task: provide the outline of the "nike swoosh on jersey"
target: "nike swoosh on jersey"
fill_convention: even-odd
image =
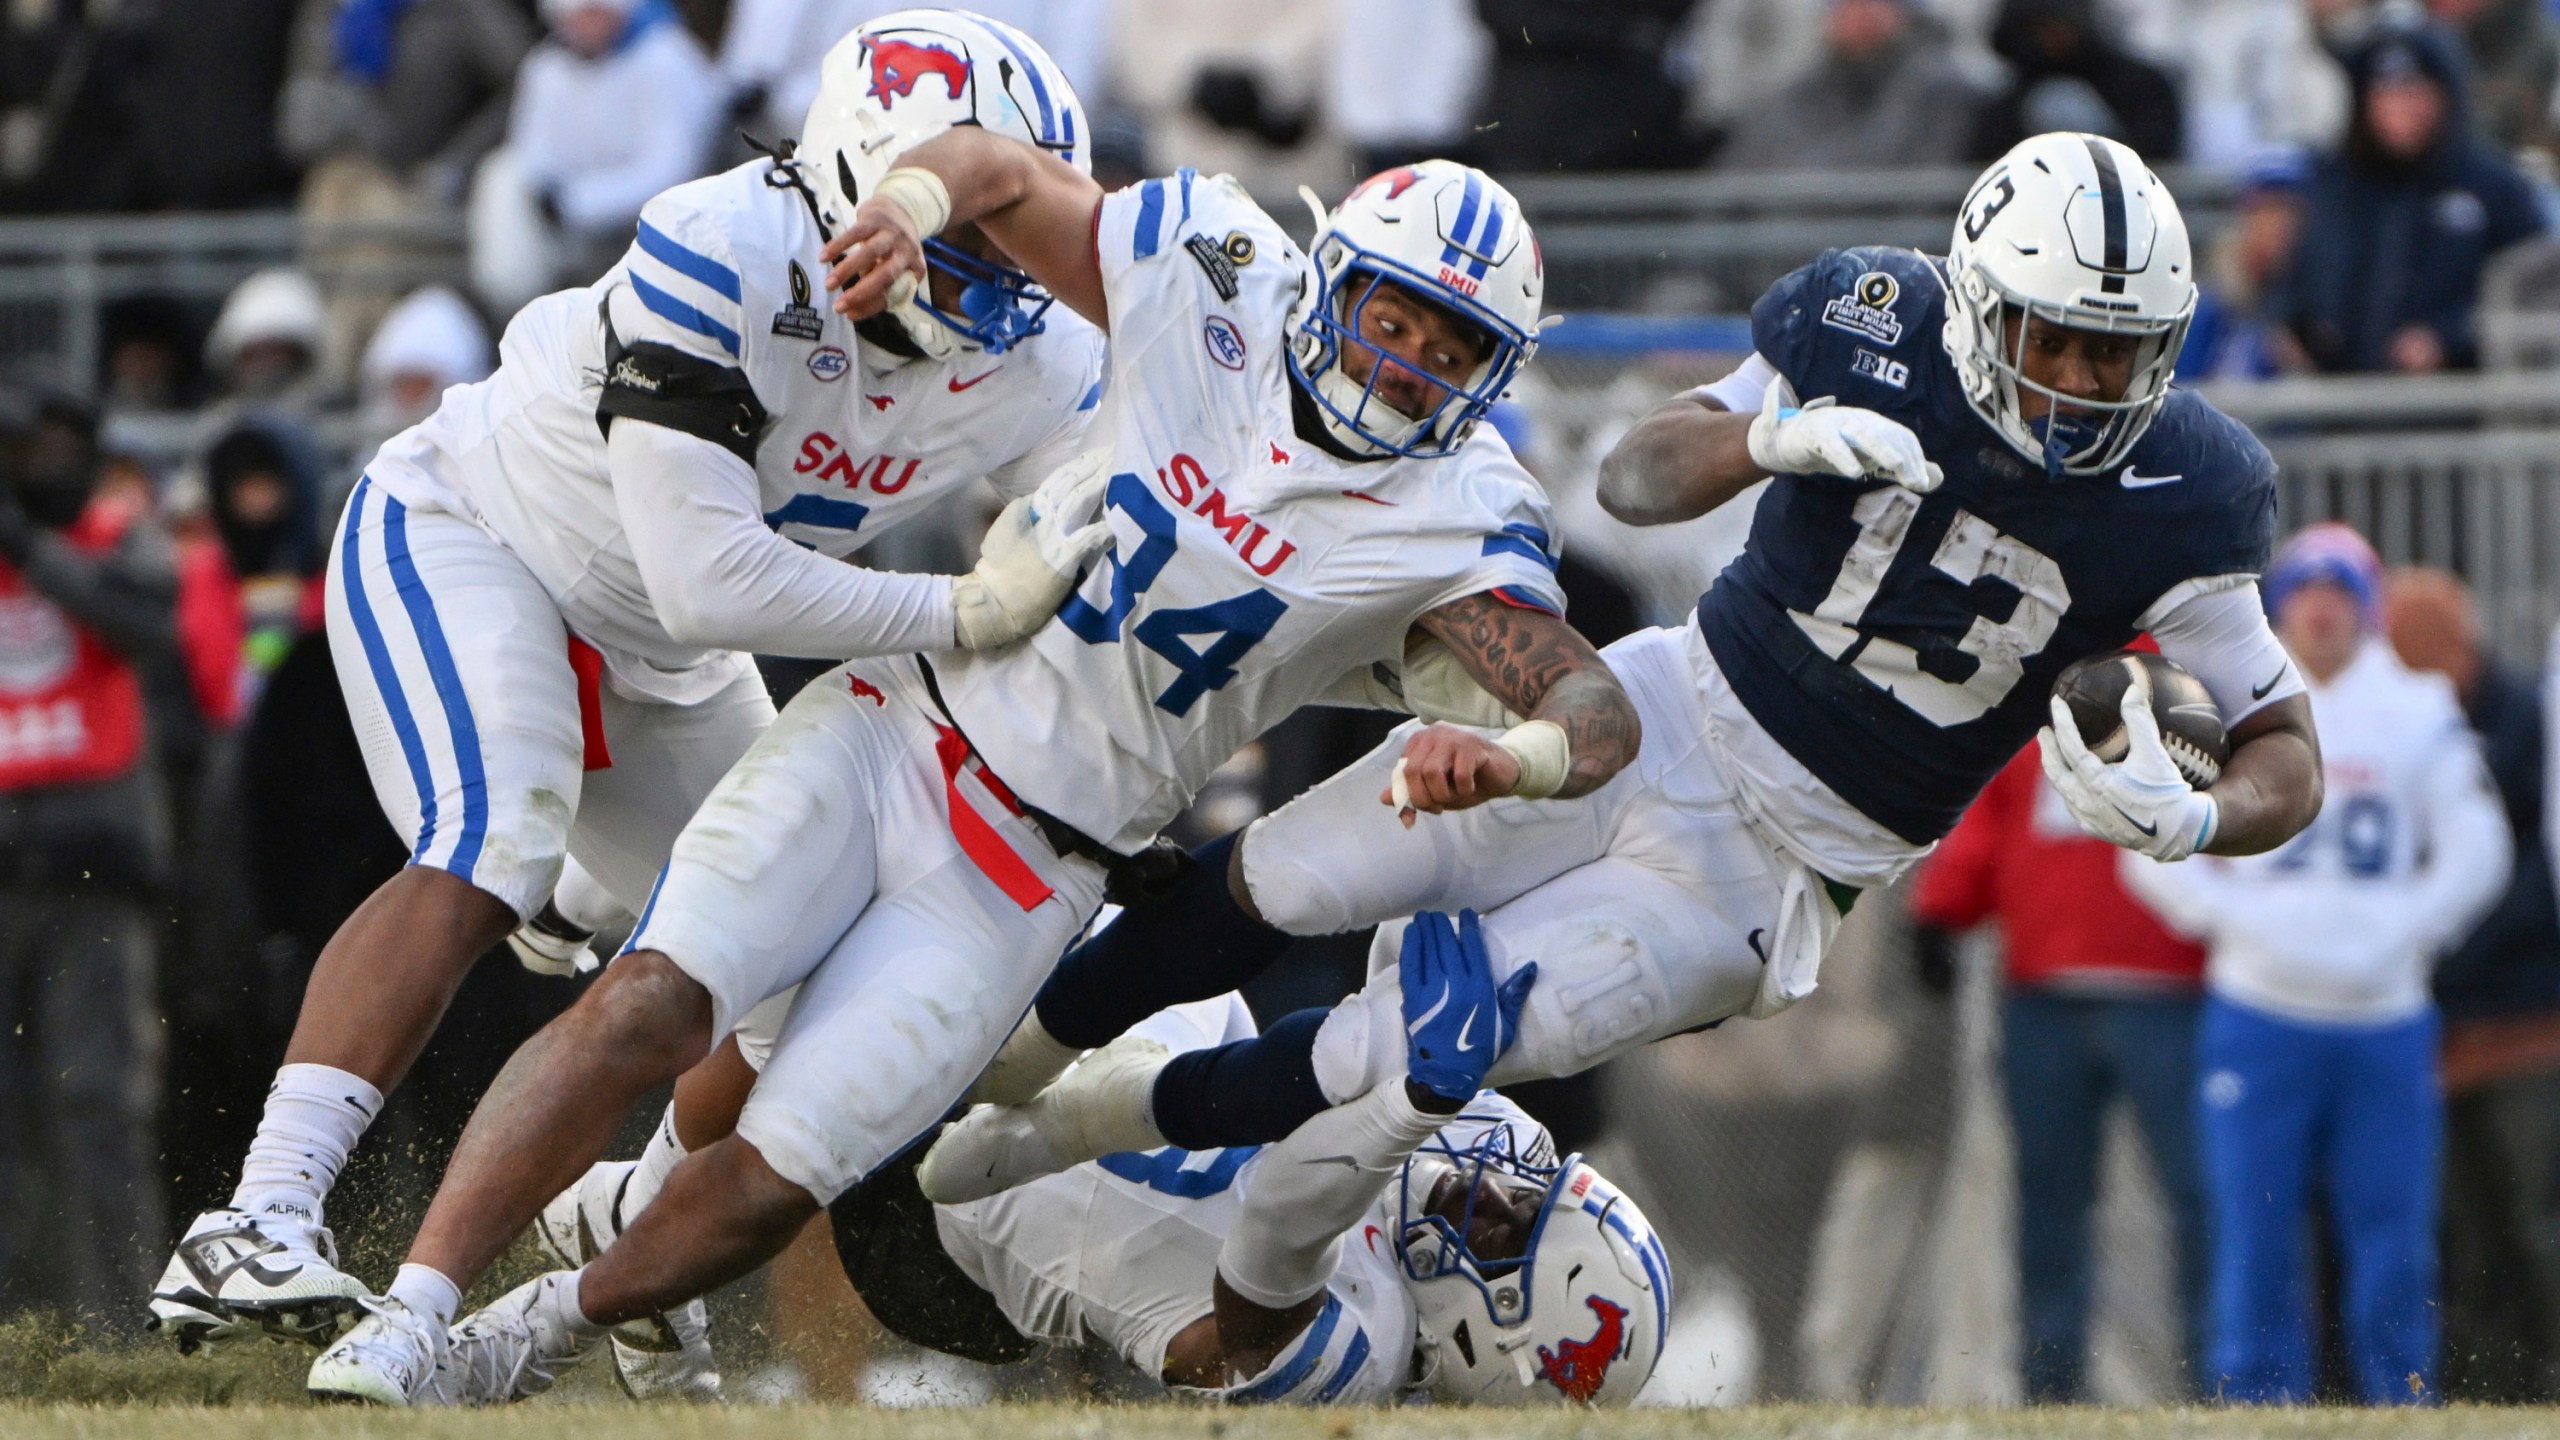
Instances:
[[[2288,667],[2280,666],[2279,670],[2264,684],[2252,687],[2251,694],[2252,701],[2262,700],[2284,678]]]
[[[1761,943],[1761,937],[1765,932],[1765,928],[1756,928],[1748,934],[1746,942],[1750,949],[1757,955],[1764,966],[1768,964],[1768,957]]]
[[[999,366],[965,382],[955,375],[946,382],[950,393],[961,393],[977,385],[1000,371],[1003,367]]]
[[[2140,476],[2131,465],[2121,473],[2120,482],[2123,488],[2132,489],[2147,488],[2177,482],[2184,478],[2182,473],[2154,476]]]

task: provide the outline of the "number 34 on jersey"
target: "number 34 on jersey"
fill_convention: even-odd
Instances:
[[[1175,511],[1167,500],[1205,519],[1255,574],[1270,577],[1295,551],[1294,543],[1271,534],[1265,524],[1234,508],[1193,456],[1178,453],[1157,475],[1164,499],[1136,472],[1117,472],[1109,481],[1105,503],[1135,524],[1140,537],[1134,548],[1117,543],[1109,557],[1111,576],[1107,607],[1071,593],[1058,612],[1061,623],[1089,644],[1117,643],[1136,602],[1157,583],[1181,543]],[[1235,663],[1267,636],[1289,605],[1276,594],[1256,587],[1202,605],[1153,609],[1131,629],[1131,637],[1172,664],[1178,677],[1154,699],[1158,709],[1185,716],[1204,693],[1220,689],[1235,678]]]

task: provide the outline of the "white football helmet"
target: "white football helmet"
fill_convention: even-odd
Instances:
[[[1535,352],[1543,291],[1543,257],[1514,196],[1482,171],[1447,160],[1429,160],[1371,176],[1329,213],[1308,193],[1318,228],[1308,250],[1315,274],[1287,317],[1290,368],[1313,395],[1334,438],[1359,454],[1435,457],[1457,448]],[[1422,376],[1442,397],[1424,416],[1398,413],[1375,394],[1376,368],[1365,381],[1352,378],[1342,364],[1344,344],[1357,343],[1354,316],[1380,282],[1392,282],[1478,326],[1487,342],[1485,358],[1461,388]],[[1380,351],[1380,365],[1405,363]]]
[[[1627,1406],[1644,1386],[1662,1353],[1671,1309],[1671,1274],[1664,1247],[1639,1208],[1576,1154],[1558,1163],[1546,1132],[1515,1110],[1468,1141],[1454,1142],[1449,1128],[1409,1158],[1402,1176],[1397,1251],[1417,1307],[1426,1375],[1419,1381],[1441,1400],[1511,1406],[1575,1402],[1598,1406]],[[1527,1247],[1517,1258],[1493,1259],[1474,1255],[1465,1238],[1486,1178],[1505,1191],[1541,1196]],[[1456,1224],[1430,1207],[1443,1183],[1463,1187],[1464,1207]]]
[[[912,147],[965,123],[1038,146],[1090,174],[1090,125],[1065,75],[1037,43],[1008,25],[961,10],[908,9],[871,19],[838,42],[823,59],[820,86],[794,150],[814,188],[822,223],[830,232],[850,222],[855,207]],[[934,306],[928,285],[888,312],[927,358],[942,360],[973,349],[996,354],[1040,332],[1051,298],[1018,269],[982,259],[935,237],[926,237],[927,265],[952,273],[965,285],[957,314]]]
[[[2058,132],[2025,139],[1981,175],[1964,201],[1949,250],[1950,283],[1943,339],[1973,410],[2020,452],[2055,475],[2099,473],[2121,463],[2164,405],[2197,298],[2188,232],[2170,192],[2131,148],[2098,135]],[[2028,380],[2022,371],[2030,317],[2052,325],[2135,336],[2140,341],[2131,381],[2121,399],[2106,402],[2066,396]],[[2074,412],[2030,423],[2021,412],[2022,391],[2033,391]],[[2015,337],[2006,332],[2010,315],[2020,317]]]

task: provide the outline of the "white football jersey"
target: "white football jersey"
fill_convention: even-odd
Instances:
[[[798,192],[780,183],[780,166],[760,160],[665,191],[643,209],[632,249],[596,284],[534,300],[508,325],[491,378],[448,391],[433,416],[384,445],[367,472],[405,503],[469,515],[520,557],[557,601],[570,628],[603,650],[618,680],[652,697],[685,702],[717,688],[744,658],[675,642],[657,618],[618,516],[597,409],[606,364],[608,320],[621,347],[652,341],[741,372],[769,418],[753,449],[757,510],[780,534],[835,558],[846,556],[985,474],[1010,493],[1023,491],[1080,450],[1085,423],[1100,404],[1102,337],[1062,305],[1046,312],[1047,332],[1000,355],[966,354],[947,364],[899,360],[857,340],[850,323],[826,307],[821,233]],[[732,484],[733,476],[706,470],[703,483]]]
[[[1195,1152],[1174,1148],[1109,1155],[981,1201],[937,1208],[937,1227],[947,1253],[1027,1337],[1062,1343],[1098,1338],[1149,1378],[1162,1378],[1166,1348],[1183,1328],[1211,1312],[1218,1260],[1264,1146]],[[1398,1198],[1392,1185],[1346,1236],[1318,1318],[1260,1375],[1224,1393],[1231,1400],[1342,1404],[1392,1402],[1409,1383],[1419,1316],[1395,1250]],[[1440,1134],[1454,1148],[1470,1145],[1491,1125],[1511,1124],[1552,1150],[1544,1131],[1508,1100],[1488,1092]]]
[[[1180,172],[1105,197],[1096,237],[1111,319],[1110,377],[1089,444],[1113,456],[1107,515],[1117,539],[1050,623],[1016,648],[932,658],[956,720],[984,758],[1024,798],[1123,854],[1143,847],[1226,758],[1356,667],[1401,658],[1407,631],[1426,610],[1481,592],[1561,614],[1549,502],[1489,425],[1447,458],[1344,461],[1300,436],[1284,354],[1284,321],[1309,277],[1305,257],[1232,179]]]

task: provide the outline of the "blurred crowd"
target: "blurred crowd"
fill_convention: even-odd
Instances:
[[[1097,116],[1094,161],[1107,182],[1178,164],[1238,174],[1257,194],[1337,193],[1359,174],[1423,153],[1454,154],[1499,173],[1701,168],[1719,171],[1864,170],[1986,161],[2026,134],[2064,128],[2115,135],[2159,163],[2186,162],[2242,187],[2244,220],[2211,259],[2212,293],[2189,371],[2226,378],[2311,369],[2425,371],[2472,364],[2479,350],[2470,317],[2489,256],[2543,229],[2560,204],[2555,82],[2560,80],[2560,3],[2549,0],[1472,0],[979,0],[1050,48]],[[310,219],[367,224],[467,213],[477,301],[491,317],[609,265],[646,197],[795,132],[830,38],[896,5],[876,0],[22,0],[0,15],[0,214],[295,206]],[[331,319],[334,376],[381,318],[379,303],[341,301]]]

